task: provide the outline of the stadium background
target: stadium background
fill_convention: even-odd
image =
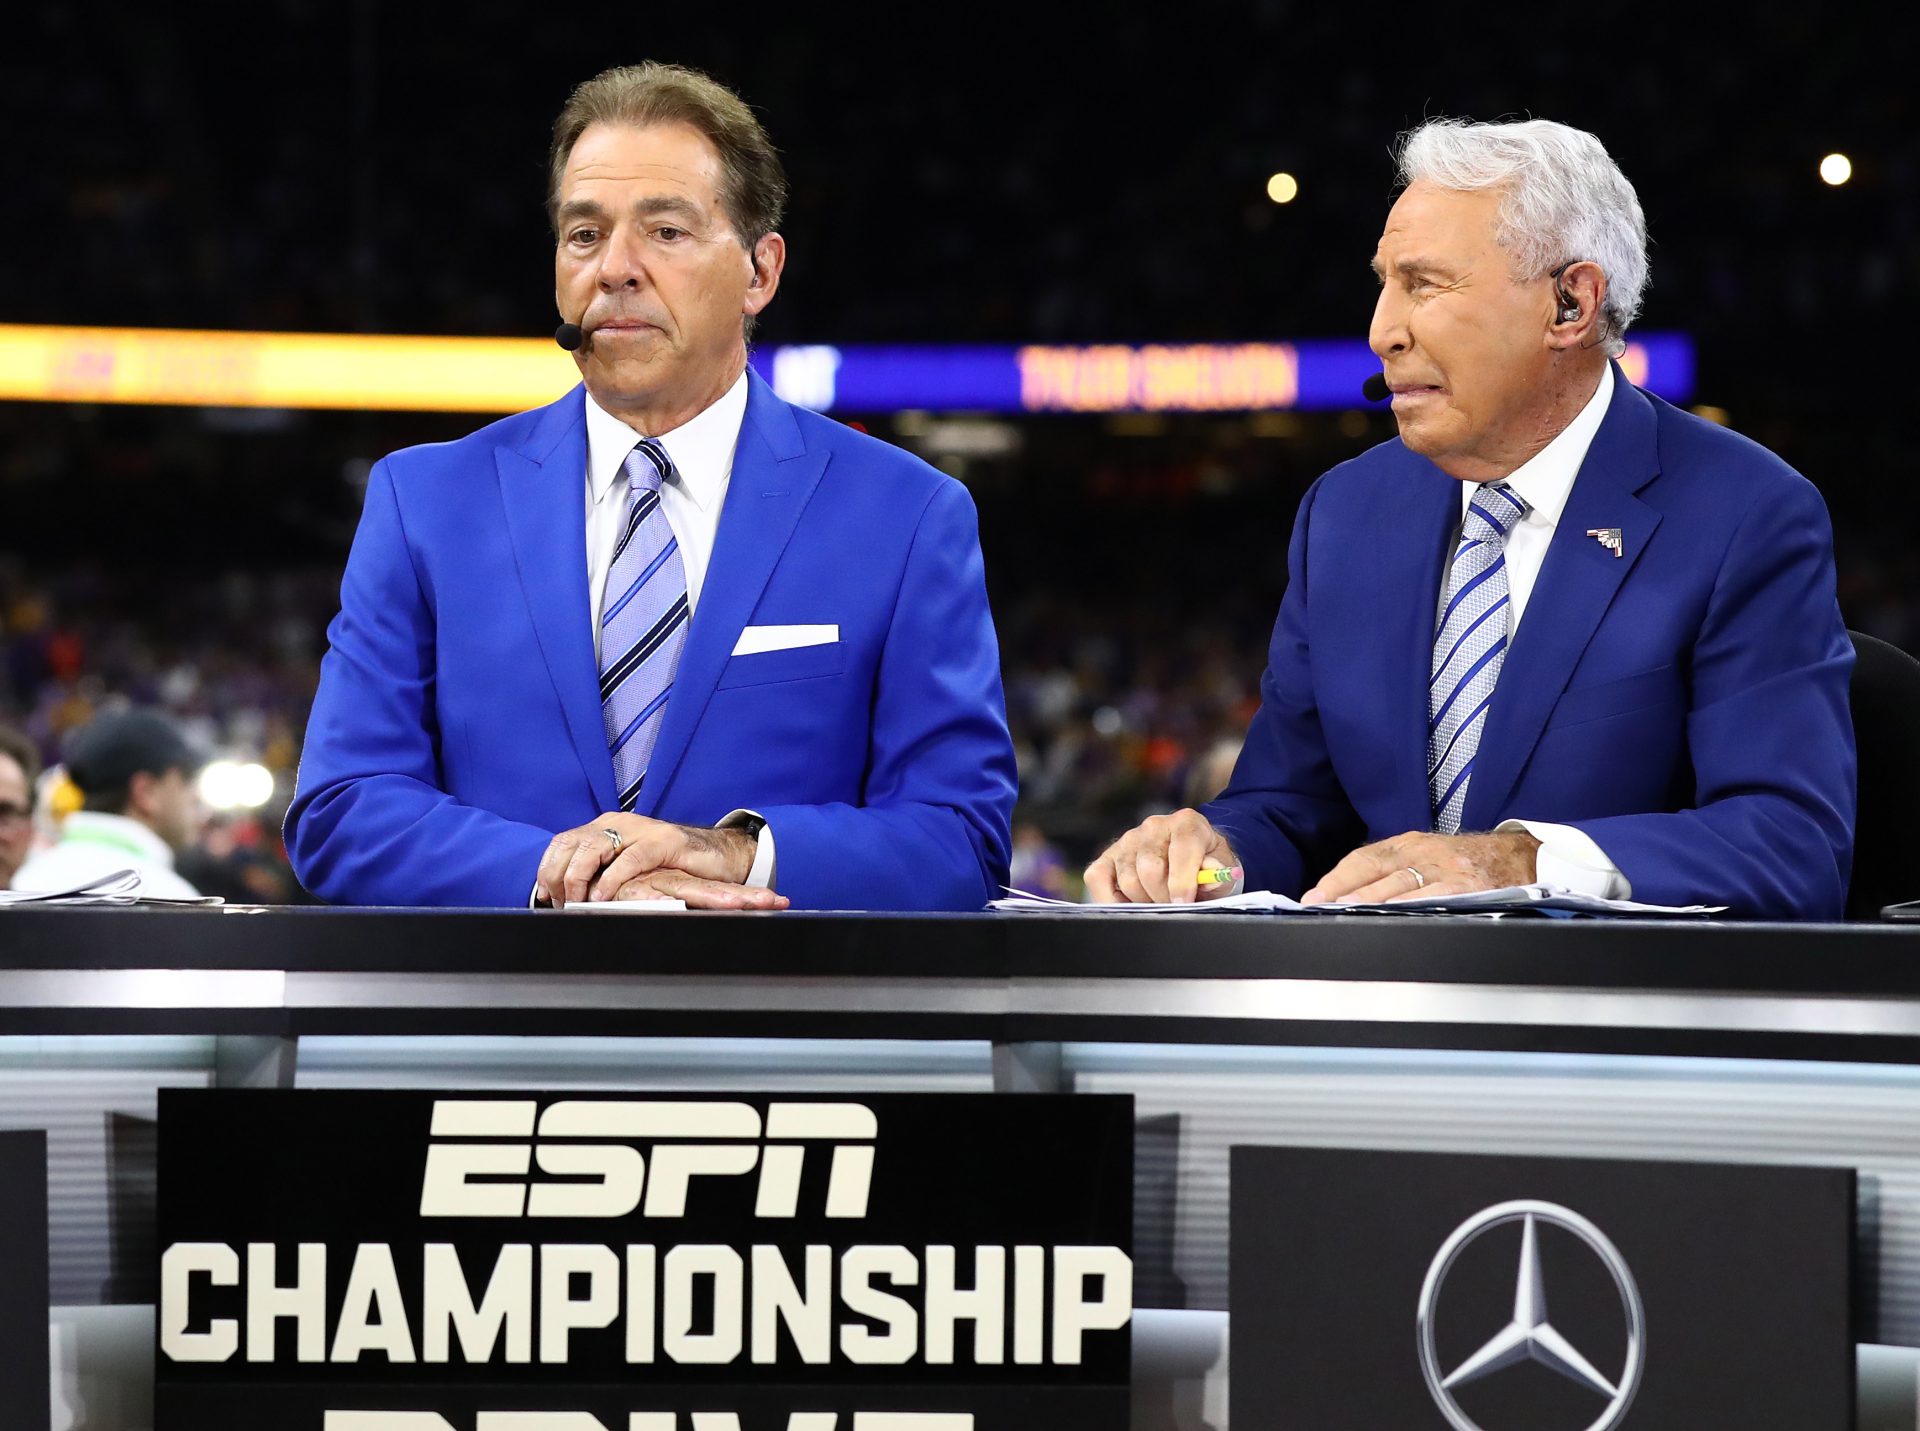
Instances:
[[[1391,194],[1393,136],[1428,115],[1552,117],[1597,132],[1639,189],[1655,245],[1643,330],[1689,334],[1698,360],[1694,403],[1780,453],[1822,487],[1835,518],[1843,608],[1851,626],[1920,650],[1906,325],[1920,307],[1920,130],[1911,93],[1873,29],[1817,9],[1680,23],[1646,12],[1442,16],[1284,3],[1066,12],[981,8],[950,25],[875,7],[575,13],[503,3],[414,6],[272,0],[243,6],[48,5],[12,12],[0,72],[0,171],[10,222],[0,226],[0,323],[524,338],[551,331],[550,243],[541,206],[548,127],[571,84],[608,65],[651,56],[707,68],[759,108],[790,169],[789,271],[756,344],[1235,343],[1363,335],[1374,296],[1366,264]],[[217,813],[184,870],[212,893],[295,900],[276,836],[368,465],[395,446],[454,437],[486,420],[472,414],[0,401],[0,710],[56,757],[63,733],[117,699],[167,706],[224,754],[274,773],[266,803]],[[994,416],[838,411],[956,473],[976,496],[1023,779],[1016,876],[1038,886],[1067,878],[1101,841],[1149,811],[1213,793],[1253,705],[1295,503],[1320,470],[1392,434],[1389,414],[1344,412]],[[1849,155],[1853,177],[1836,188],[1817,171],[1829,152]],[[1297,198],[1273,203],[1268,180],[1295,176]]]

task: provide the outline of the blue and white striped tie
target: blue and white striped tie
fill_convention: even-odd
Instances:
[[[661,507],[661,485],[675,474],[670,457],[655,439],[641,439],[622,465],[630,493],[627,519],[606,580],[601,620],[600,686],[606,735],[612,756],[621,811],[633,810],[658,737],[685,638],[689,617],[688,592],[681,553]]]
[[[1506,486],[1481,484],[1472,497],[1451,566],[1446,601],[1437,625],[1429,689],[1428,763],[1433,830],[1445,834],[1458,833],[1480,739],[1509,641],[1511,610],[1504,548],[1511,529],[1531,509]]]

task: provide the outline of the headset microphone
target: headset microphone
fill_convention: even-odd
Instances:
[[[559,346],[568,351],[575,351],[581,347],[585,339],[585,334],[579,325],[571,323],[563,323],[555,330],[554,339]]]
[[[1362,387],[1362,395],[1368,402],[1378,402],[1388,398],[1390,391],[1389,385],[1382,374],[1376,373],[1366,377]]]

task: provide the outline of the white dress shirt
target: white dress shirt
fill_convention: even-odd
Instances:
[[[66,890],[128,868],[140,875],[139,895],[170,899],[197,899],[198,891],[174,870],[174,852],[158,834],[135,818],[82,809],[69,814],[61,824],[58,843],[31,856],[14,875],[13,890],[42,893]]]
[[[1603,368],[1595,393],[1574,420],[1541,451],[1503,479],[1532,509],[1511,529],[1504,553],[1509,589],[1509,642],[1518,628],[1578,473],[1611,401],[1614,381],[1610,364]],[[1496,827],[1500,832],[1524,829],[1542,842],[1536,854],[1536,880],[1541,883],[1608,898],[1630,898],[1631,884],[1587,833],[1569,826],[1511,818]],[[1462,482],[1462,521],[1479,484]]]
[[[744,372],[718,400],[678,428],[655,436],[672,461],[676,477],[661,486],[661,510],[676,540],[687,582],[689,624],[697,608],[714,547],[747,404],[748,380]],[[590,607],[596,663],[600,657],[601,618],[607,578],[628,512],[628,485],[619,479],[623,465],[642,435],[600,406],[588,392],[585,401],[587,452],[584,500]],[[772,889],[776,869],[772,829],[762,824],[748,886]],[[757,816],[753,811],[736,810],[719,822],[725,827]]]
[[[715,402],[677,429],[655,436],[672,461],[676,476],[661,486],[661,510],[676,539],[686,577],[690,617],[697,609],[727,492],[747,401],[748,386],[745,373]],[[604,589],[628,510],[628,486],[619,480],[622,467],[642,435],[600,406],[589,393],[586,398],[587,456],[585,511],[589,590],[596,659],[600,656],[600,617],[604,603]]]

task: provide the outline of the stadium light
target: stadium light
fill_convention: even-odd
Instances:
[[[0,324],[0,398],[88,403],[134,403],[224,407],[378,409],[382,410],[510,412],[552,401],[579,381],[575,364],[550,338],[484,338],[97,328]]]
[[[1852,175],[1853,167],[1848,156],[1842,153],[1835,152],[1827,155],[1820,162],[1819,173],[1822,180],[1830,186],[1838,187],[1847,183]]]
[[[271,772],[258,763],[221,760],[210,763],[202,772],[199,783],[200,799],[214,810],[258,809],[271,799],[275,781]]]
[[[1285,205],[1298,196],[1299,186],[1297,179],[1289,173],[1283,171],[1273,174],[1267,181],[1266,192],[1272,203]]]

